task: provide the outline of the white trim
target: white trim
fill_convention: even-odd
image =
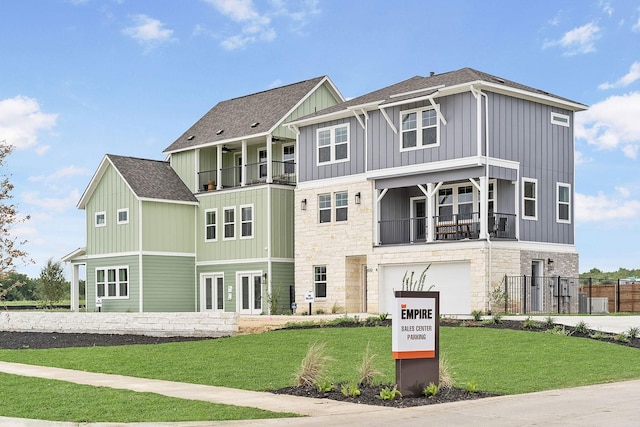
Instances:
[[[262,314],[265,309],[265,302],[262,298],[262,294],[264,293],[263,274],[263,270],[252,270],[248,271],[237,271],[235,276],[236,302],[236,313],[253,314]],[[248,276],[250,281],[249,284],[249,299],[250,307],[245,310],[241,310],[242,298],[242,282],[241,280],[243,276]],[[261,285],[260,306],[259,313],[254,312],[253,304],[255,300],[254,288],[253,287],[254,282],[252,281],[257,276],[259,276]]]
[[[199,274],[199,287],[200,303],[199,312],[224,312],[227,298],[225,298],[226,291],[225,288],[225,277],[223,272],[204,272]],[[212,278],[212,309],[206,309],[206,291],[205,287],[207,278]],[[223,287],[222,292],[223,296],[222,301],[223,305],[222,309],[217,307],[217,298],[218,294],[217,289],[217,279],[222,278],[223,282]]]
[[[128,224],[129,222],[129,209],[127,208],[123,208],[121,209],[117,209],[116,220],[117,218],[117,224],[119,225]],[[126,214],[126,220],[122,221],[120,219],[120,214],[121,212],[125,212]]]
[[[227,241],[236,240],[236,229],[237,219],[236,210],[236,206],[227,206],[223,208],[222,223],[222,227],[223,241]],[[233,224],[233,237],[227,237],[226,232],[226,226],[232,224]],[[226,218],[226,212],[233,210],[233,223],[227,223]]]
[[[208,243],[209,242],[216,242],[218,239],[219,231],[218,222],[219,224],[218,217],[218,208],[212,208],[210,209],[205,209],[204,214],[204,241]],[[208,231],[208,227],[213,227],[215,230],[215,237],[212,239],[207,239]],[[207,223],[207,214],[214,211],[214,223],[210,224]]]
[[[306,189],[323,188],[327,186],[334,185],[344,185],[354,183],[362,182],[367,180],[368,178],[366,174],[355,174],[353,175],[346,175],[342,176],[323,179],[300,182],[296,185],[298,190]]]
[[[106,266],[94,267],[94,274],[95,294],[98,299],[98,286],[97,274],[99,270],[104,270],[105,274],[104,279],[104,295],[99,298],[111,300],[126,300],[130,299],[131,287],[131,282],[130,269],[129,265],[120,265],[116,266]],[[115,286],[116,296],[108,296],[108,284],[110,283],[108,279],[108,270],[115,270]],[[120,279],[119,272],[123,269],[127,271],[127,279],[125,283],[127,283],[127,296],[120,296]]]
[[[94,217],[94,227],[98,228],[101,227],[106,227],[107,217],[106,212],[104,211],[98,211],[100,212],[95,212]],[[102,223],[98,223],[98,219],[99,215],[103,217],[103,221]]]
[[[539,202],[538,193],[539,195],[538,186],[538,180],[534,178],[529,178],[523,177],[522,180],[522,194],[521,192],[522,198],[522,220],[538,220],[538,208]],[[533,200],[535,203],[535,211],[533,216],[526,215],[525,210],[525,200]],[[526,183],[533,183],[535,186],[535,193],[533,198],[527,198],[525,195],[525,187]]]
[[[573,187],[569,183],[557,182],[556,185],[556,222],[566,224],[570,224],[572,220],[571,215],[571,208],[572,198],[571,196],[572,192],[571,188]],[[568,188],[568,192],[569,198],[568,202],[562,202],[559,200],[560,192],[560,187],[564,187]],[[559,210],[561,204],[566,204],[568,209],[568,219],[561,219],[560,216],[560,208]]]
[[[347,122],[336,125],[328,126],[316,129],[315,150],[316,148],[316,166],[321,166],[338,163],[347,162],[350,160],[350,149],[351,145],[350,143],[351,131],[350,127],[351,123]],[[327,130],[330,134],[329,145],[319,146],[319,136],[320,132],[326,132]],[[345,142],[336,143],[336,129],[345,128],[347,133]],[[346,145],[346,158],[336,159],[336,145]],[[329,148],[330,154],[328,161],[320,161],[320,148]]]
[[[255,225],[255,210],[253,204],[242,204],[244,205],[239,205],[239,209],[240,213],[239,218],[239,224],[240,232],[239,239],[253,239],[255,235],[254,229]],[[245,222],[243,219],[242,214],[243,208],[250,208],[251,216],[250,221],[245,221],[251,224],[251,234],[247,236],[243,236],[243,227],[242,227]]]
[[[409,95],[420,93],[428,91],[435,91],[439,89],[446,87],[444,86],[446,85],[442,84],[440,85],[439,85],[422,89],[419,89],[402,93],[394,94],[390,95],[389,98],[394,98]]]
[[[551,114],[550,120],[551,124],[557,125],[565,127],[570,127],[570,116],[551,111],[553,112],[549,113]]]
[[[113,253],[103,254],[98,254],[88,255],[83,259],[103,259],[121,257],[130,257],[142,255],[145,256],[162,256],[185,257],[196,257],[195,253],[164,252],[152,251],[132,251],[130,252]]]
[[[367,172],[366,179],[374,179],[426,173],[433,172],[444,171],[469,167],[484,166],[486,162],[485,156],[472,156],[435,162],[426,163],[422,163],[414,165],[376,170]],[[520,166],[519,162],[489,158],[489,165],[503,167],[518,171]]]
[[[149,198],[141,197],[136,198],[140,201],[149,202],[165,203],[174,204],[187,205],[198,206],[199,202],[187,201],[172,200],[162,199]]]
[[[440,122],[438,112],[439,103],[434,105],[436,106],[423,107],[406,110],[400,110],[399,115],[400,134],[399,141],[399,151],[402,152],[419,150],[420,149],[440,147]],[[432,144],[425,144],[423,140],[423,130],[427,128],[435,128],[436,130],[436,142]],[[416,119],[415,127],[405,131],[402,127],[402,120],[404,116],[410,115],[415,113]],[[434,111],[436,115],[436,124],[425,126],[422,120],[423,113],[427,111]],[[415,132],[416,140],[416,146],[404,147],[404,134],[407,132]]]
[[[196,266],[211,266],[238,265],[252,263],[268,263],[269,261],[273,262],[286,263],[293,263],[296,261],[292,258],[270,258],[272,259],[266,258],[259,258],[237,259],[222,260],[202,261],[196,262]]]

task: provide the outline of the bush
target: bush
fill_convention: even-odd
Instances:
[[[429,383],[429,385],[423,389],[423,394],[427,397],[432,397],[437,395],[439,391],[439,386],[433,383]]]
[[[358,375],[359,377],[358,384],[365,386],[369,386],[373,384],[375,376],[379,375],[381,373],[374,367],[374,362],[376,354],[372,353],[370,347],[370,343],[368,343],[363,358],[362,362],[360,366]]]
[[[319,383],[323,380],[323,376],[326,370],[326,363],[332,359],[326,355],[326,344],[322,343],[312,343],[309,348],[306,355],[302,361],[300,367],[296,373],[294,379],[296,385],[301,386],[312,386]]]

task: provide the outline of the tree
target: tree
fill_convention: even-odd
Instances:
[[[7,290],[5,297],[6,301],[37,301],[37,280],[30,278],[24,274],[13,272],[11,272],[5,275],[5,278],[2,283]]]
[[[47,306],[51,307],[62,300],[68,295],[69,285],[64,277],[64,271],[60,261],[55,262],[50,258],[47,262],[47,264],[41,271],[39,279],[39,293],[41,298]]]
[[[12,152],[13,148],[11,145],[7,145],[5,141],[0,141],[0,300],[3,300],[7,293],[21,285],[21,282],[16,282],[10,286],[2,286],[9,273],[15,272],[15,267],[21,263],[29,263],[33,262],[20,247],[27,241],[19,241],[11,235],[12,227],[16,224],[24,222],[28,220],[30,216],[20,217],[17,209],[15,205],[7,202],[12,198],[11,192],[14,187],[11,183],[8,176],[4,171],[5,158]]]

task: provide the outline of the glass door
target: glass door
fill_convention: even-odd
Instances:
[[[416,199],[412,199],[411,212],[411,242],[420,241],[426,241],[426,198],[418,198]]]
[[[242,314],[262,314],[262,273],[248,273],[239,275],[239,290],[238,294],[239,306],[239,312]]]
[[[203,275],[201,279],[201,311],[224,311],[224,278],[222,274],[209,274],[207,275]]]

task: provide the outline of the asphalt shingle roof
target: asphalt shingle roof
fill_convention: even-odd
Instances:
[[[137,197],[171,201],[192,202],[197,202],[198,200],[167,162],[163,161],[144,159],[107,154],[107,157],[113,165],[127,182]]]
[[[288,85],[220,102],[216,105],[168,147],[163,152],[170,152],[179,151],[207,143],[262,134],[268,131],[281,120],[296,104],[326,77],[322,76]],[[259,123],[252,128],[253,123]]]

